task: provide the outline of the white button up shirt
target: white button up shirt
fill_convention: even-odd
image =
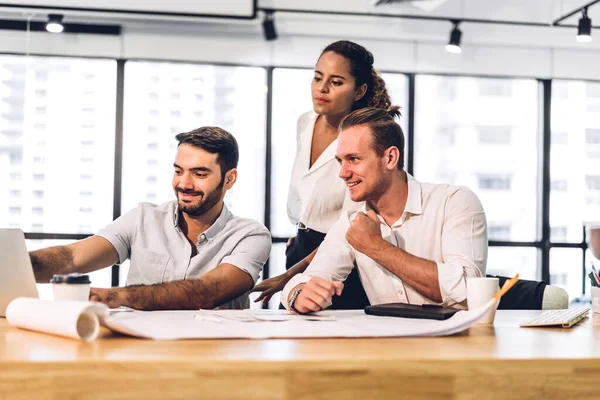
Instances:
[[[293,225],[301,222],[308,227],[319,232],[327,233],[339,218],[342,210],[357,211],[363,203],[356,203],[351,200],[345,183],[339,176],[340,165],[335,158],[335,154],[337,147],[337,139],[330,144],[309,169],[313,134],[316,121],[319,115],[314,112],[309,112],[304,114],[299,118],[297,126],[297,147],[296,156],[293,168],[287,204],[288,216]]]
[[[466,187],[421,183],[408,174],[408,196],[405,209],[400,219],[389,227],[379,215],[382,236],[386,241],[414,255],[437,263],[439,285],[444,305],[466,309],[466,277],[485,277],[487,254],[487,225],[484,210],[476,195]],[[354,267],[358,268],[360,277],[371,304],[398,302],[413,304],[435,304],[432,300],[426,298],[391,272],[367,256],[355,250],[346,240],[346,233],[356,213],[344,213],[339,221],[332,227],[307,270],[291,279],[282,291],[282,304],[289,309],[287,302],[291,290],[299,284],[307,282],[314,276],[330,281],[344,281]],[[367,212],[367,207],[363,204],[362,212]]]

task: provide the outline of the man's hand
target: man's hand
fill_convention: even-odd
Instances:
[[[302,290],[297,297],[293,305],[293,308],[302,313],[315,312],[323,309],[330,305],[332,296],[335,294],[339,296],[342,292],[344,284],[341,282],[332,282],[316,277],[312,277],[310,281],[303,285]]]
[[[284,273],[275,277],[267,279],[256,285],[250,292],[262,292],[258,298],[254,301],[257,302],[263,300],[264,303],[268,303],[273,294],[280,292],[291,278],[290,274]]]
[[[356,218],[350,222],[350,226],[346,234],[346,239],[353,248],[362,253],[368,255],[375,251],[380,249],[383,244],[387,243],[381,236],[380,222],[376,214],[373,210],[369,210],[366,214],[361,212],[357,213]]]
[[[119,288],[104,289],[100,288],[91,288],[89,300],[99,302],[106,304],[110,308],[117,308],[123,305],[120,299],[119,292]]]

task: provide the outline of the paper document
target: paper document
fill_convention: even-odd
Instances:
[[[240,338],[255,339],[280,338],[366,337],[444,336],[458,333],[477,323],[497,303],[494,298],[485,307],[469,311],[460,311],[445,321],[374,316],[365,314],[362,310],[332,311],[324,311],[309,315],[294,315],[285,310],[223,310],[132,312],[112,315],[104,319],[104,324],[115,331],[139,337],[160,340]]]
[[[160,340],[245,338],[250,339],[285,338],[367,337],[445,336],[460,332],[477,323],[497,303],[495,298],[485,306],[471,311],[460,311],[444,321],[367,315],[361,310],[324,311],[308,315],[298,315],[285,310],[206,310],[184,311],[157,311],[151,312],[124,310],[111,314],[104,304],[92,302],[48,301],[31,298],[18,298],[9,304],[7,311],[7,320],[13,326],[89,341],[96,340],[100,324],[120,333],[137,337]]]
[[[107,306],[101,303],[81,301],[49,301],[32,298],[21,297],[13,300],[7,307],[6,316],[7,320],[11,325],[26,329],[48,333],[88,341],[92,341],[97,338],[100,325],[104,317],[108,316],[109,310]]]

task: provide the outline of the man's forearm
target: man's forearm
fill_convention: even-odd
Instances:
[[[385,242],[386,243],[377,250],[367,255],[394,274],[425,297],[435,302],[443,302],[440,290],[439,284],[437,264],[435,262],[412,255],[404,250]]]
[[[91,300],[96,300],[104,302],[112,308],[123,306],[130,307],[135,309],[151,311],[156,310],[184,310],[211,309],[230,299],[219,299],[220,288],[218,282],[206,282],[200,278],[195,280],[177,281],[152,285],[131,286],[123,288],[115,288],[106,290],[105,298],[102,294],[98,300],[92,296]]]
[[[58,246],[30,252],[30,257],[35,277],[37,282],[42,283],[49,282],[54,274],[63,273],[68,273],[73,263],[73,257],[72,250],[65,246]]]

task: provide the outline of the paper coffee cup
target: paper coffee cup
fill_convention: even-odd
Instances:
[[[499,278],[478,277],[480,278],[467,278],[466,282],[467,284],[467,301],[468,309],[471,310],[479,308],[484,306],[495,296],[499,289]],[[487,314],[481,319],[479,323],[492,324],[494,320],[497,306],[497,305]]]
[[[90,287],[91,283],[88,275],[76,274],[70,274],[66,275],[54,275],[51,281],[53,285],[54,300],[57,301],[63,300],[72,301],[88,301],[90,294]]]

